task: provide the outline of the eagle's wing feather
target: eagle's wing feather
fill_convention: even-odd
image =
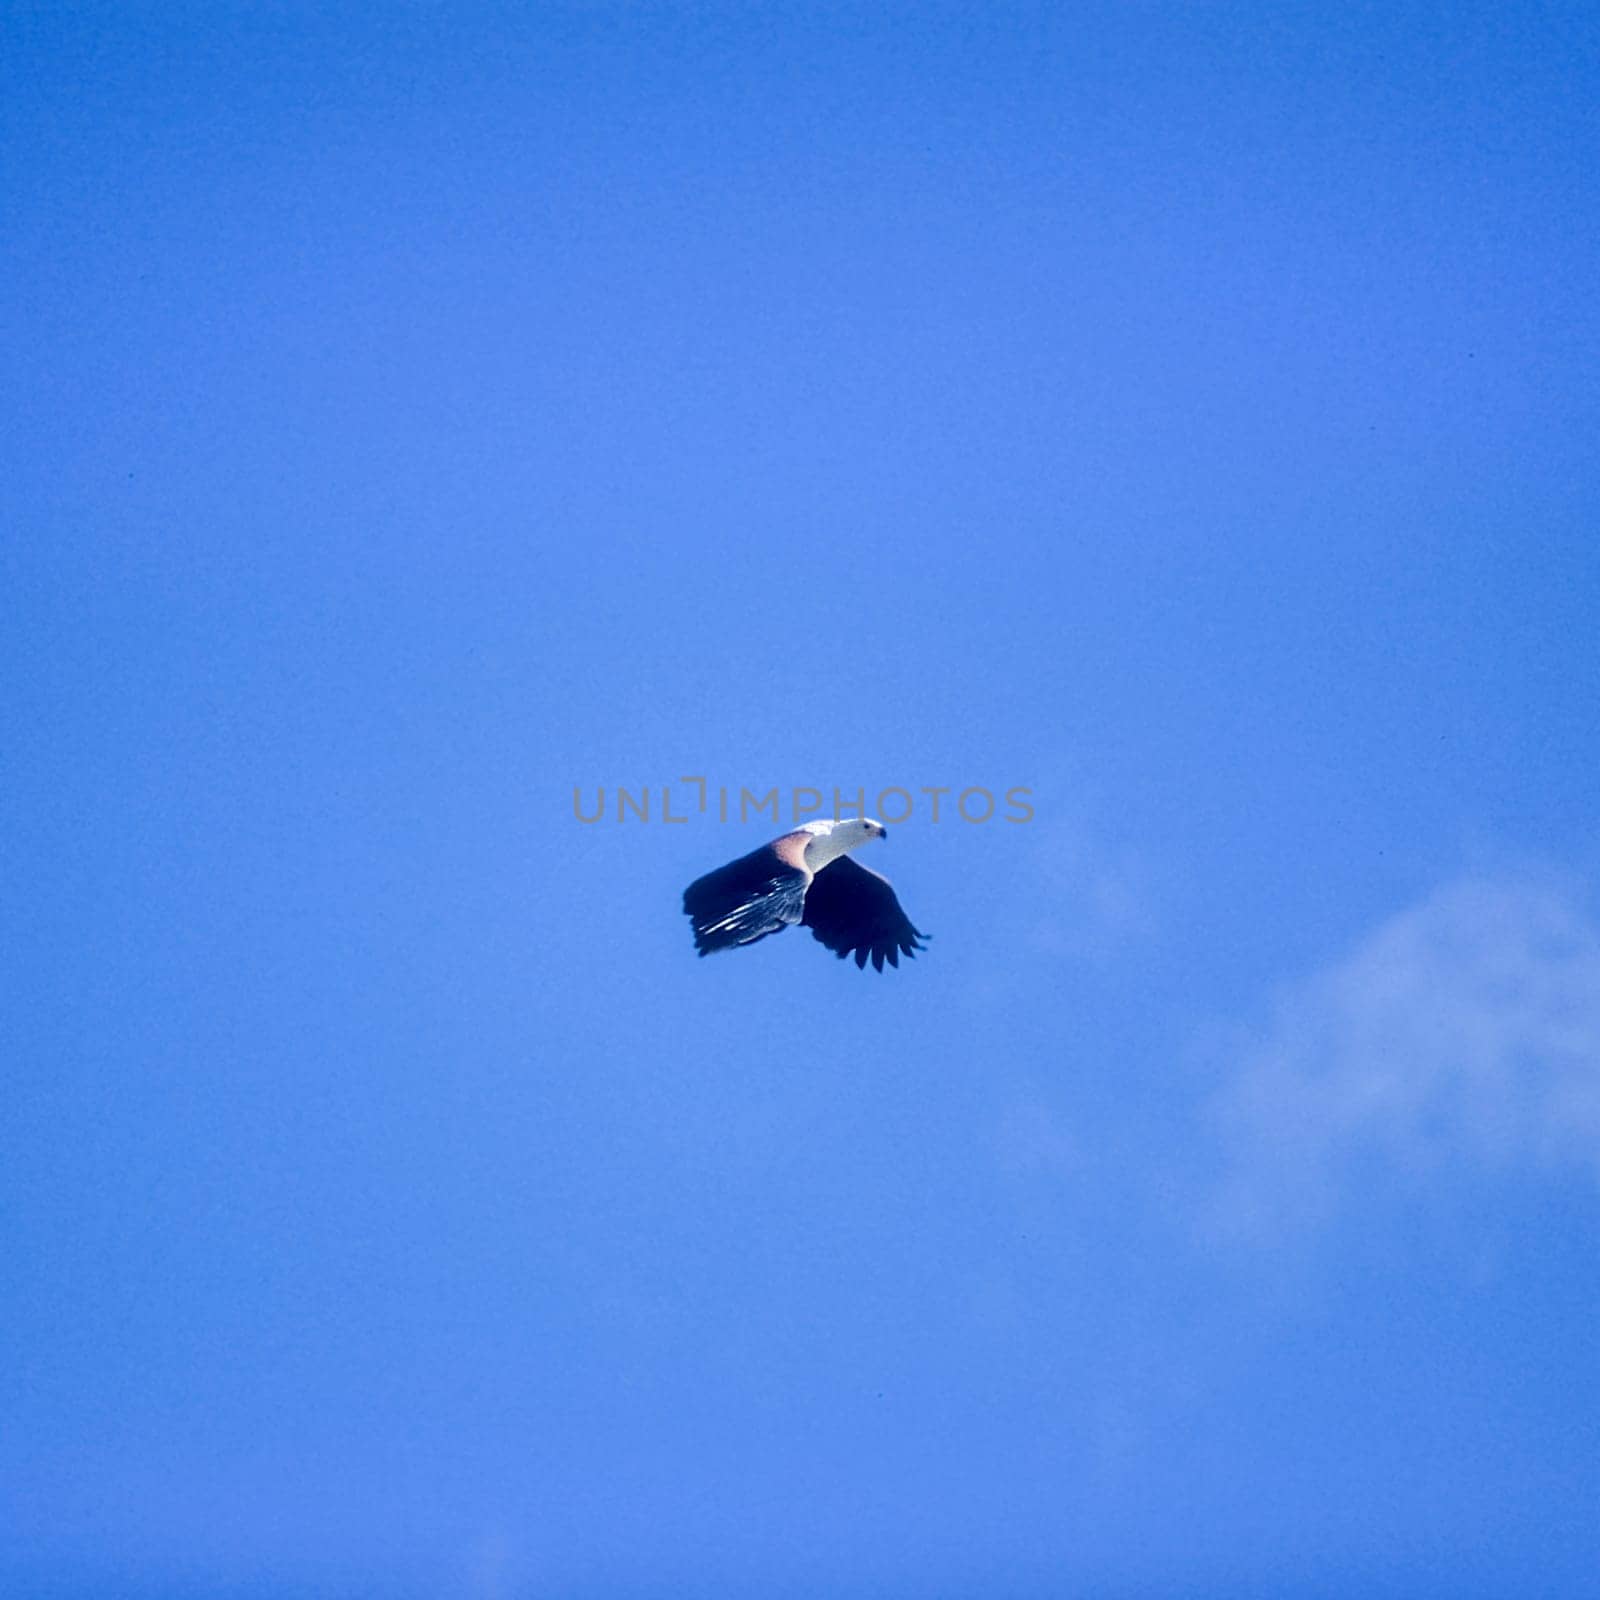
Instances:
[[[790,861],[773,845],[767,845],[697,879],[683,893],[683,910],[692,919],[695,945],[700,955],[749,944],[799,922],[810,873]]]
[[[820,942],[843,958],[854,951],[857,967],[863,967],[870,956],[876,970],[881,971],[885,960],[898,968],[900,953],[912,958],[929,936],[916,930],[901,907],[889,881],[846,856],[840,856],[817,873],[805,893],[802,921]]]

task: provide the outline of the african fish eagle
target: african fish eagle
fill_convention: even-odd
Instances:
[[[870,818],[811,821],[691,883],[683,895],[683,911],[692,919],[695,944],[699,956],[752,943],[796,923],[810,927],[815,937],[842,959],[853,952],[859,969],[870,959],[879,972],[886,960],[897,969],[901,952],[911,958],[929,936],[918,931],[906,917],[888,880],[850,859],[850,852],[888,832],[882,823]]]

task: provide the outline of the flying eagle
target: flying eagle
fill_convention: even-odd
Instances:
[[[796,923],[810,927],[817,939],[841,958],[853,953],[859,969],[870,959],[879,972],[886,960],[897,969],[900,953],[912,958],[929,936],[918,931],[906,917],[887,879],[851,860],[848,853],[888,832],[882,823],[869,818],[813,821],[694,881],[683,894],[683,911],[692,919],[695,944],[699,955],[750,944]]]

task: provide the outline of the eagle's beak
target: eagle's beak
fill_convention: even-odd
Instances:
[[[887,837],[887,827],[880,825],[880,837],[886,839]]]

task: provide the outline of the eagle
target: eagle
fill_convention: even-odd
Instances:
[[[695,880],[683,893],[683,910],[692,920],[695,947],[700,956],[750,944],[797,923],[811,928],[816,939],[842,959],[853,953],[859,969],[870,959],[880,973],[886,960],[897,969],[901,953],[912,958],[930,936],[912,926],[887,879],[851,859],[849,853],[874,839],[887,838],[886,826],[870,817],[812,821]]]

